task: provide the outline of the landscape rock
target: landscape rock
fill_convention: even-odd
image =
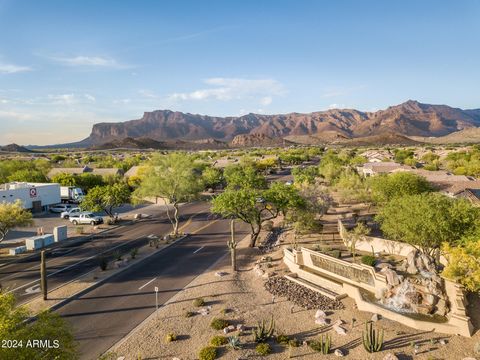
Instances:
[[[384,275],[386,276],[387,284],[391,285],[392,286],[396,286],[400,284],[403,279],[401,276],[396,273],[393,269],[389,268],[383,268],[380,272]]]
[[[445,344],[446,346],[447,342],[445,339],[441,339],[439,342],[440,344],[444,346]]]
[[[346,330],[342,327],[338,325],[335,325],[332,327],[335,332],[340,335],[346,335]]]
[[[344,355],[345,354],[341,351],[343,350],[337,349],[334,351],[334,355],[338,357],[343,357]]]
[[[397,356],[391,353],[389,353],[385,355],[383,359],[384,360],[399,360]]]
[[[333,300],[303,286],[293,282],[284,277],[276,276],[268,279],[264,285],[266,290],[274,295],[283,297],[300,307],[309,310],[313,309],[326,310],[341,310],[345,308],[342,302],[337,300]]]
[[[344,321],[342,319],[338,319],[333,323],[334,327],[336,324],[336,326],[340,326],[344,324]]]
[[[371,318],[371,321],[376,322],[380,320],[380,315],[378,314],[373,314]]]
[[[329,320],[329,319],[321,317],[315,319],[315,324],[325,326],[323,325],[328,325],[330,321]]]
[[[220,277],[222,277],[229,274],[226,272],[218,271],[220,272],[216,272],[215,275],[215,276]]]
[[[315,318],[324,318],[326,317],[326,313],[322,310],[317,310],[315,314]]]
[[[245,330],[245,326],[243,324],[239,324],[236,326],[236,330],[240,332],[246,331]]]

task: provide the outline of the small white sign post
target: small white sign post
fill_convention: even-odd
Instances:
[[[158,320],[158,294],[159,288],[157,287],[154,288],[156,300],[156,316]]]

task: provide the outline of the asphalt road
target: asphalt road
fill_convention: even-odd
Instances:
[[[103,252],[112,252],[114,248],[126,253],[131,249],[148,243],[147,236],[153,234],[161,237],[171,231],[171,223],[163,216],[163,210],[151,219],[143,220],[137,223],[118,228],[96,237],[72,244],[67,244],[63,247],[52,250],[47,253],[47,265],[48,287],[51,290],[92,270],[99,265],[96,256]],[[27,302],[40,294],[40,256],[36,256],[0,267],[0,283],[3,289],[16,295],[19,304]],[[207,214],[210,206],[205,203],[193,203],[182,206],[181,226],[187,224],[198,216]]]
[[[126,335],[140,323],[155,311],[156,304],[154,288],[159,287],[158,300],[160,305],[164,303],[225,254],[228,250],[226,242],[230,233],[229,220],[209,220],[208,213],[196,217],[186,230],[191,234],[185,239],[116,275],[98,287],[61,307],[57,312],[71,323],[81,352],[81,359],[95,359]],[[239,223],[237,227],[237,239],[241,239],[248,233],[245,225]]]

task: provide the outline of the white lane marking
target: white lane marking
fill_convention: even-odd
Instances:
[[[153,279],[149,281],[145,284],[140,287],[139,288],[138,290],[144,289],[143,288],[151,283],[157,279],[156,277],[154,278]]]
[[[201,247],[192,253],[194,253],[194,254],[200,251],[205,247],[203,246]]]

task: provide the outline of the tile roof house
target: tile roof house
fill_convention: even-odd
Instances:
[[[56,175],[64,173],[74,175],[79,175],[85,173],[90,173],[95,175],[108,176],[123,176],[123,170],[116,168],[91,168],[87,166],[82,167],[84,168],[52,168],[47,175],[50,179]]]

